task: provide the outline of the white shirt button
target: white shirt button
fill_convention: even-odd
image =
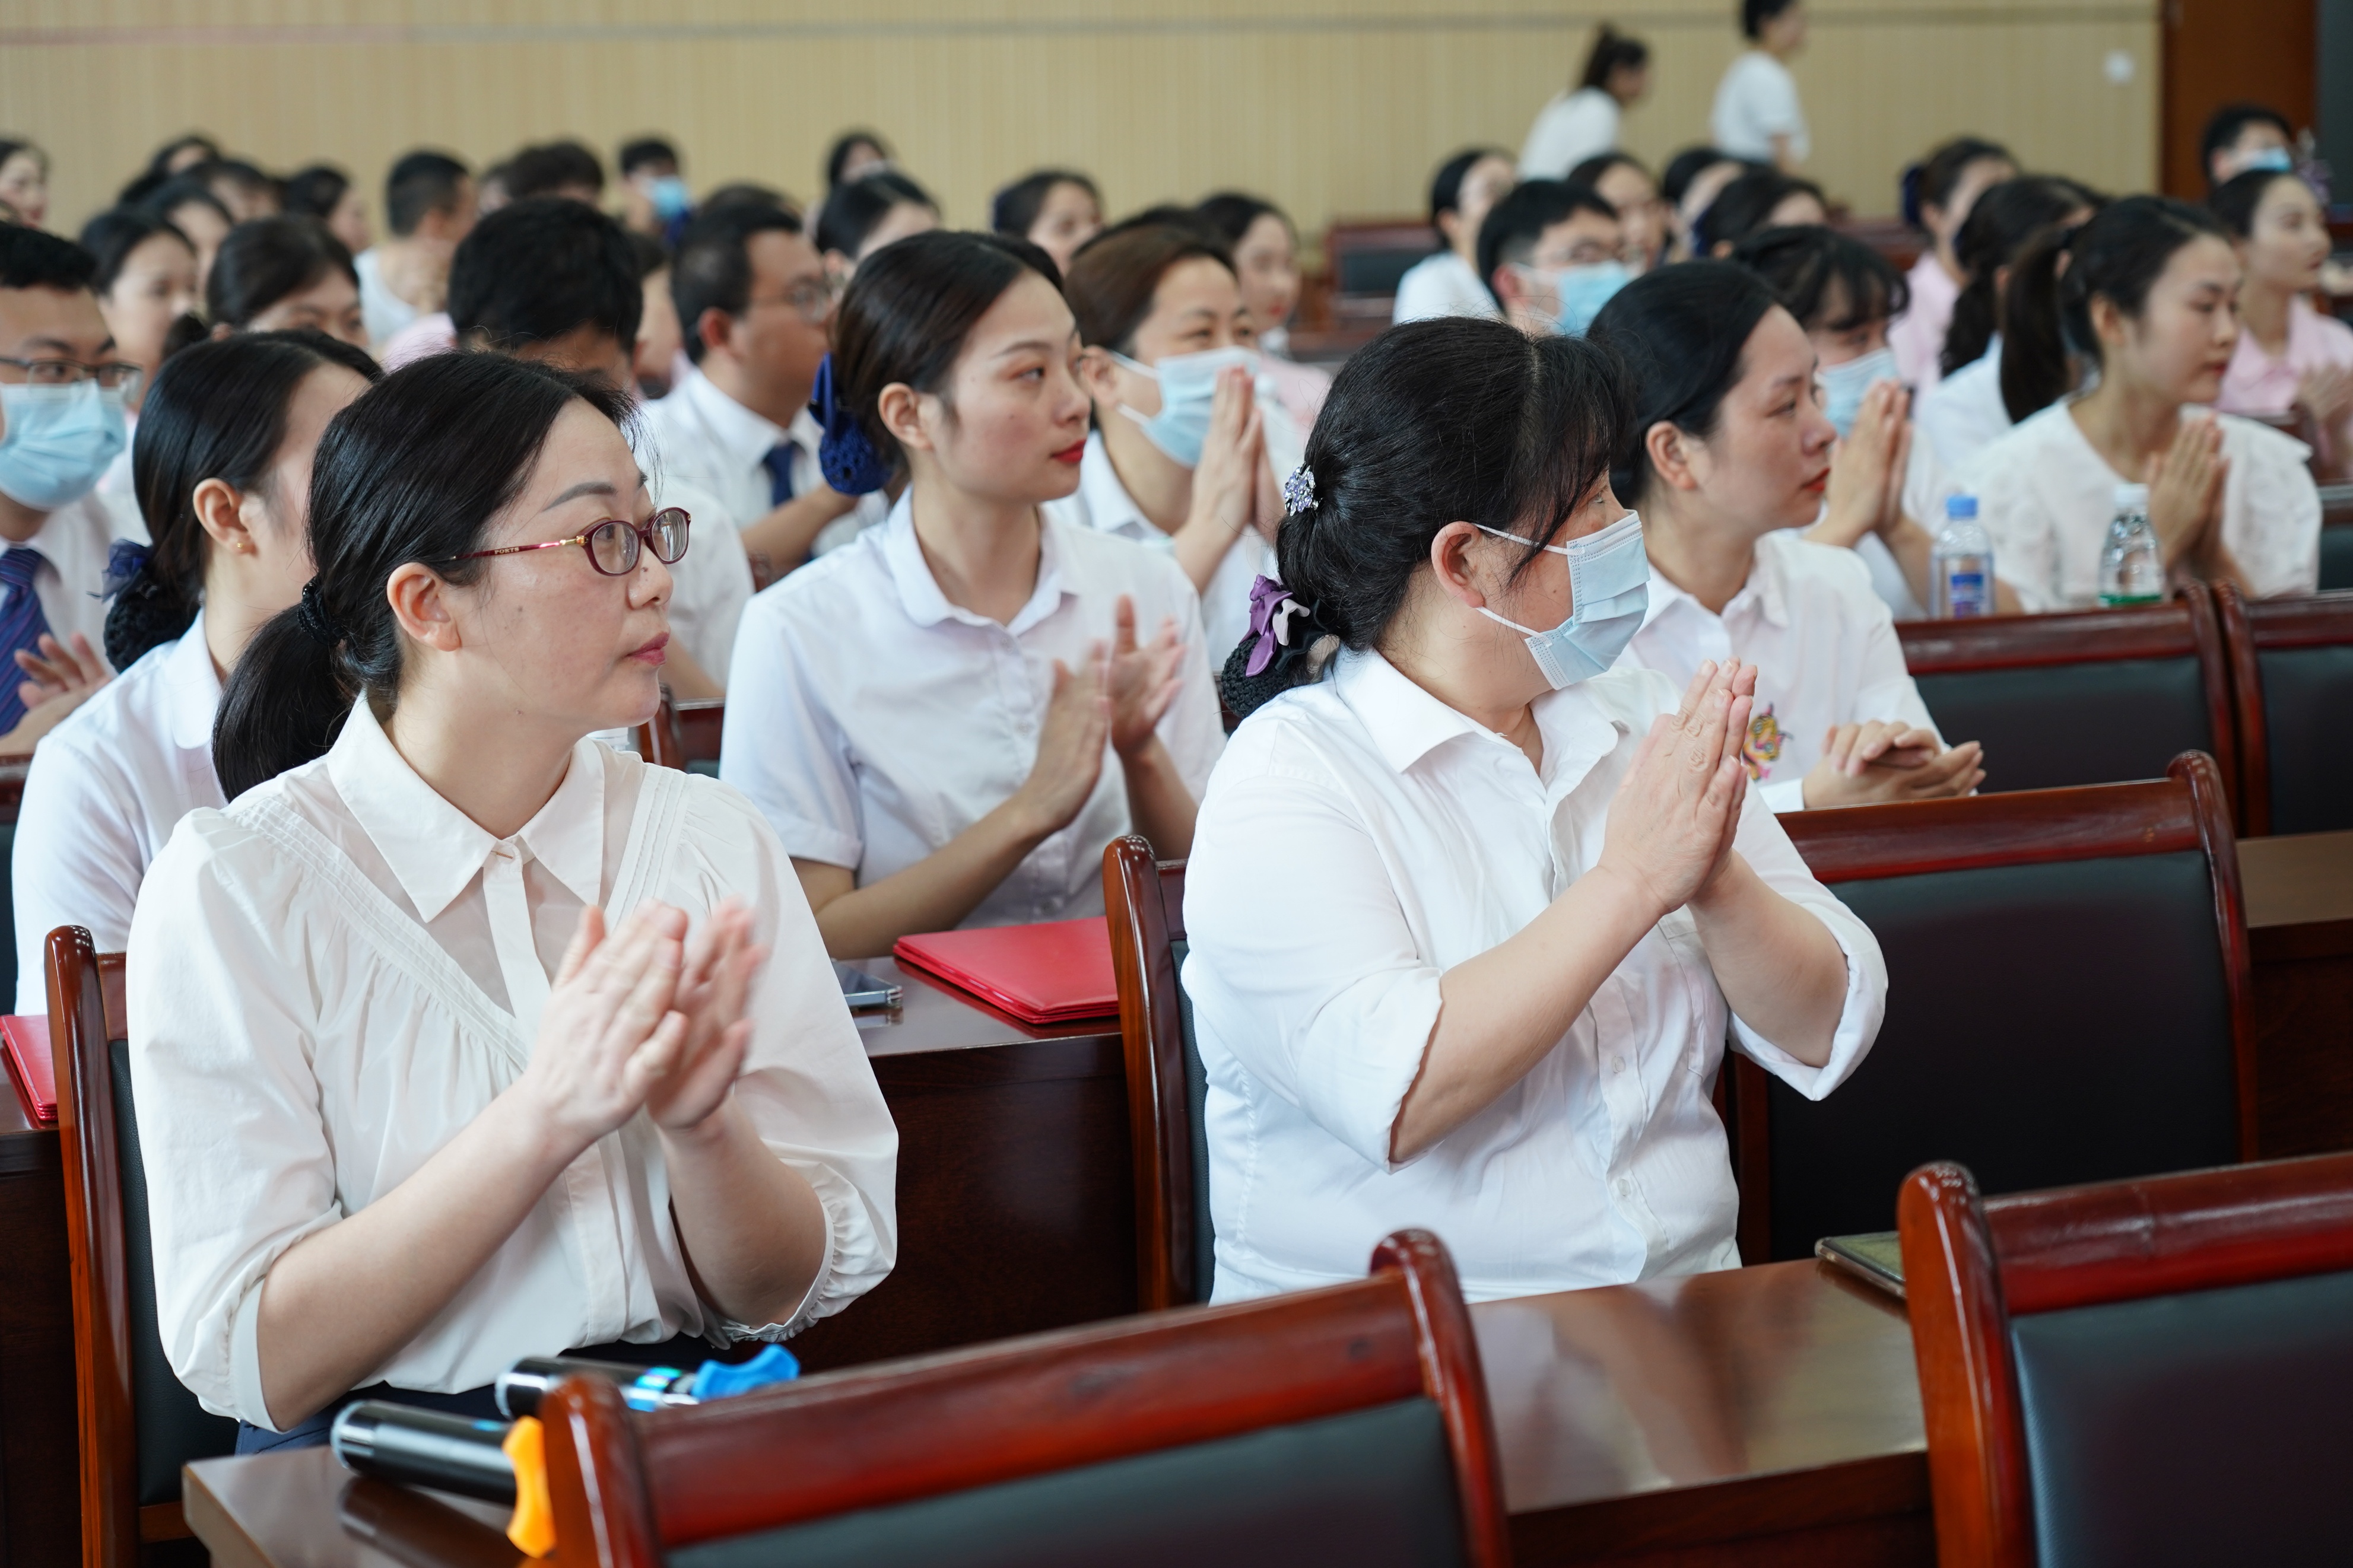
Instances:
[[[1630,1180],[1620,1176],[1615,1184],[1618,1194],[1622,1197],[1630,1194]]]
[[[1612,1073],[1620,1073],[1624,1070],[1625,1065],[1623,1057],[1612,1057],[1610,1066]]]

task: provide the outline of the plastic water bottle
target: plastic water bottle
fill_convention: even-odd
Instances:
[[[2114,513],[2100,559],[2099,602],[2104,606],[2131,606],[2161,603],[2164,596],[2165,574],[2159,544],[2147,516],[2148,489],[2145,484],[2117,485],[2114,490]]]
[[[1978,519],[1978,500],[1971,495],[1956,495],[1946,500],[1947,521],[1935,539],[1932,555],[1932,613],[1936,618],[1974,618],[1994,614],[1994,571],[1990,540]]]

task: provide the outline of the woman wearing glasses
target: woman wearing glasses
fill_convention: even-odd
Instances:
[[[626,397],[603,382],[498,355],[438,355],[395,374],[334,419],[319,447],[311,495],[316,577],[257,635],[226,689],[214,749],[228,808],[191,813],[149,872],[130,937],[131,1058],[153,1209],[160,1334],[176,1375],[211,1409],[240,1419],[243,1450],[322,1441],[333,1411],[357,1393],[487,1416],[490,1383],[518,1357],[569,1351],[691,1364],[707,1342],[782,1340],[871,1288],[893,1261],[895,1135],[786,858],[754,810],[723,784],[645,765],[587,737],[649,716],[667,642],[668,567],[688,546],[687,516],[654,510],[622,428]]]

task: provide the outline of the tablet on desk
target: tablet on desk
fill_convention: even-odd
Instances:
[[[1817,1258],[1900,1299],[1905,1297],[1904,1273],[1897,1232],[1882,1232],[1828,1237],[1818,1240],[1815,1250]]]
[[[900,1005],[903,994],[902,986],[839,961],[833,961],[832,965],[846,1003],[852,1011],[892,1008]]]

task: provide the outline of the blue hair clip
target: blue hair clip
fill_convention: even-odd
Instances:
[[[111,545],[99,597],[111,600],[128,586],[146,566],[152,552],[149,546],[126,539],[117,539]]]
[[[818,455],[821,472],[829,486],[842,494],[863,495],[881,489],[888,479],[892,469],[874,447],[853,412],[837,398],[830,353],[821,361],[809,407],[823,430]]]

